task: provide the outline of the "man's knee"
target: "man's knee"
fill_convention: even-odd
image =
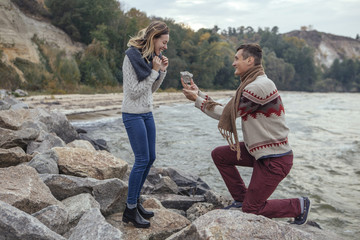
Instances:
[[[256,206],[248,204],[249,203],[244,202],[242,206],[242,211],[246,213],[250,213],[258,215],[260,208]]]
[[[215,164],[220,160],[220,147],[216,147],[216,148],[212,150],[211,155],[213,160]]]

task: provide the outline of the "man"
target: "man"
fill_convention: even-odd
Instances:
[[[306,197],[287,199],[268,199],[275,190],[278,185],[289,173],[293,163],[293,153],[288,141],[288,134],[289,130],[285,122],[285,113],[283,103],[275,85],[265,74],[261,64],[262,58],[262,48],[256,44],[244,44],[237,49],[233,65],[236,75],[241,77],[241,83],[234,96],[225,107],[215,102],[207,95],[199,90],[192,79],[190,85],[185,84],[182,78],[183,93],[190,100],[195,101],[195,106],[209,116],[219,120],[218,127],[220,132],[230,145],[215,148],[212,152],[212,158],[234,200],[233,204],[225,208],[242,207],[243,212],[251,213],[273,218],[295,217],[294,224],[302,225],[306,223],[310,209],[310,200]],[[244,182],[235,166],[253,167],[253,172],[248,188]],[[241,125],[244,141],[239,143],[236,127],[236,117],[241,117]]]

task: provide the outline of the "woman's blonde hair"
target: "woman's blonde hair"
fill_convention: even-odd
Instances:
[[[141,30],[138,33],[135,37],[130,38],[130,39],[127,45],[129,47],[133,46],[134,47],[139,49],[142,53],[143,58],[147,58],[153,54],[154,52],[154,39],[158,38],[165,34],[169,34],[169,30],[167,26],[164,22],[160,21],[152,21],[148,27]]]

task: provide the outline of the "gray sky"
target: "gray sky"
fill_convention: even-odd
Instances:
[[[360,34],[360,0],[159,0],[155,1],[147,0],[119,0],[124,11],[127,11],[133,7],[144,12],[149,16],[154,16],[174,19],[176,23],[183,23],[196,31],[200,28],[211,28],[216,25],[223,30],[229,27],[251,26],[257,31],[258,27],[264,28],[277,26],[280,33],[285,33],[294,30],[300,30],[300,26],[312,26],[312,29],[323,32],[355,38],[356,34]]]

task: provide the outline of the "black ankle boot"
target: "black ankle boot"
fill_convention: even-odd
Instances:
[[[150,227],[150,222],[144,219],[140,214],[137,209],[138,208],[129,209],[126,205],[126,208],[123,214],[122,221],[126,223],[130,222],[129,221],[133,223],[133,225],[137,228],[146,228]]]
[[[154,212],[145,210],[141,203],[140,204],[139,198],[137,202],[137,207],[138,211],[141,215],[143,218],[148,219],[149,219],[154,216]]]

